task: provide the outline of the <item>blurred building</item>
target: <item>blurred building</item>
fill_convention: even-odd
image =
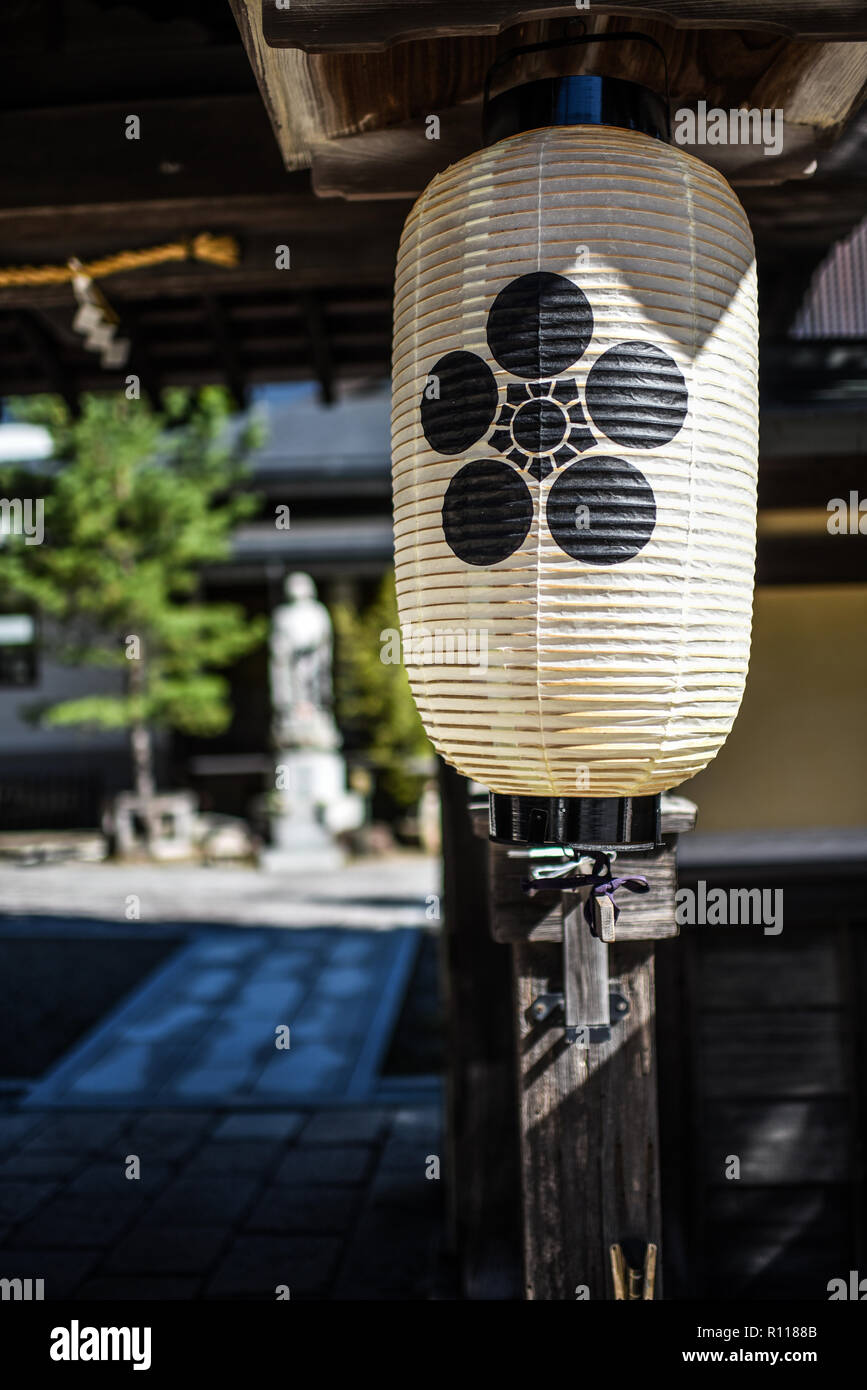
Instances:
[[[206,596],[242,604],[249,613],[268,613],[282,599],[284,575],[296,569],[311,573],[326,604],[340,598],[359,603],[371,595],[392,560],[388,383],[339,387],[333,404],[325,404],[314,381],[257,390],[250,407],[267,431],[265,444],[250,458],[248,487],[262,498],[258,517],[237,530],[231,560],[202,574]],[[95,827],[104,795],[129,785],[130,771],[125,733],[41,728],[26,717],[27,706],[119,688],[120,676],[96,669],[63,667],[54,659],[51,628],[27,613],[0,612],[0,754],[4,770],[0,786],[0,830]],[[267,652],[261,647],[229,672],[235,718],[226,734],[211,740],[161,736],[156,747],[163,785],[193,785],[210,808],[242,815],[271,772]],[[14,422],[0,425],[0,449],[10,463],[45,457],[51,441],[42,431],[29,431]]]

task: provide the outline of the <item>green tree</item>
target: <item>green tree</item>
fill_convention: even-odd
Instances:
[[[363,753],[376,773],[381,790],[396,809],[405,811],[416,805],[427,777],[419,767],[433,755],[414,702],[403,665],[382,661],[383,632],[399,631],[394,575],[392,570],[384,578],[372,602],[360,611],[345,603],[336,603],[332,610],[336,641],[335,698],[337,719]]]
[[[265,621],[250,621],[239,605],[201,601],[197,596],[200,566],[226,557],[234,525],[255,508],[256,499],[237,490],[244,473],[243,459],[258,440],[250,427],[232,436],[228,396],[217,387],[164,392],[161,411],[119,394],[84,397],[80,418],[74,421],[58,398],[40,397],[14,404],[15,417],[49,427],[56,455],[29,483],[34,496],[44,496],[45,541],[32,547],[10,536],[0,550],[0,593],[29,604],[47,619],[58,640],[53,653],[64,664],[97,666],[124,671],[123,693],[90,695],[31,710],[30,715],[51,726],[76,725],[129,731],[136,795],[141,802],[149,840],[154,830],[150,805],[155,792],[152,730],[168,728],[206,737],[221,732],[231,719],[227,679],[218,673],[264,639]]]

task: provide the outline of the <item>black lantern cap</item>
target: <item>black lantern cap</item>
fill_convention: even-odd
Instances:
[[[485,81],[483,116],[483,141],[487,146],[524,131],[558,126],[603,125],[635,130],[666,142],[671,140],[668,66],[663,47],[648,35],[630,31],[604,34],[597,33],[521,46],[505,53],[491,66]],[[622,79],[594,74],[580,74],[546,77],[519,84],[491,98],[491,84],[495,72],[521,55],[553,50],[573,45],[640,40],[654,47],[662,59],[665,84],[664,98],[644,85]]]
[[[585,850],[649,851],[661,845],[660,819],[661,797],[657,795],[630,797],[570,797],[518,796],[491,792],[489,796],[489,828],[491,841],[511,845],[568,847]]]
[[[646,87],[621,79],[586,74],[539,79],[514,87],[491,99],[485,110],[483,135],[485,145],[490,145],[510,136],[530,130],[556,126],[603,125],[635,130],[664,141],[668,138],[667,114],[664,101]]]

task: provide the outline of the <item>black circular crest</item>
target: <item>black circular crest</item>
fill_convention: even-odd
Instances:
[[[438,452],[445,454],[461,453],[481,438],[489,429],[496,411],[498,395],[496,382],[490,367],[477,354],[467,351],[453,351],[440,358],[429,372],[421,400],[422,429],[429,444]]]
[[[606,436],[622,446],[647,449],[669,443],[681,429],[688,410],[688,392],[682,373],[671,356],[650,342],[632,341],[610,348],[599,357],[587,376],[586,401],[593,422]]]
[[[524,479],[511,467],[501,460],[483,459],[464,464],[450,481],[442,506],[442,522],[446,540],[453,552],[466,563],[479,566],[496,564],[515,552],[525,540],[533,520],[533,502]]]
[[[582,355],[591,340],[593,329],[593,315],[586,295],[569,279],[556,273],[539,271],[518,277],[500,291],[490,310],[487,329],[488,344],[495,360],[505,369],[524,379],[556,376],[574,364]]]
[[[549,529],[556,543],[573,558],[594,565],[615,565],[634,558],[648,542],[655,526],[656,508],[654,493],[641,471],[630,462],[609,456],[596,456],[568,466],[555,479],[549,491],[546,510]]]

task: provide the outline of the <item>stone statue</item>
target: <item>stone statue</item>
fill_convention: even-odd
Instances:
[[[272,616],[269,659],[274,743],[280,749],[335,749],[340,743],[332,712],[332,626],[327,610],[317,599],[312,578],[302,572],[287,576],[285,587],[287,602],[277,607]]]
[[[272,703],[275,776],[270,802],[270,845],[264,849],[260,861],[265,870],[290,873],[337,869],[343,862],[343,854],[335,838],[340,832],[356,828],[363,821],[364,805],[356,793],[346,790],[346,769],[339,750],[340,740],[332,711],[332,626],[326,607],[317,600],[313,581],[306,573],[289,574],[285,587],[287,602],[276,607],[272,616],[269,658],[269,671]]]

